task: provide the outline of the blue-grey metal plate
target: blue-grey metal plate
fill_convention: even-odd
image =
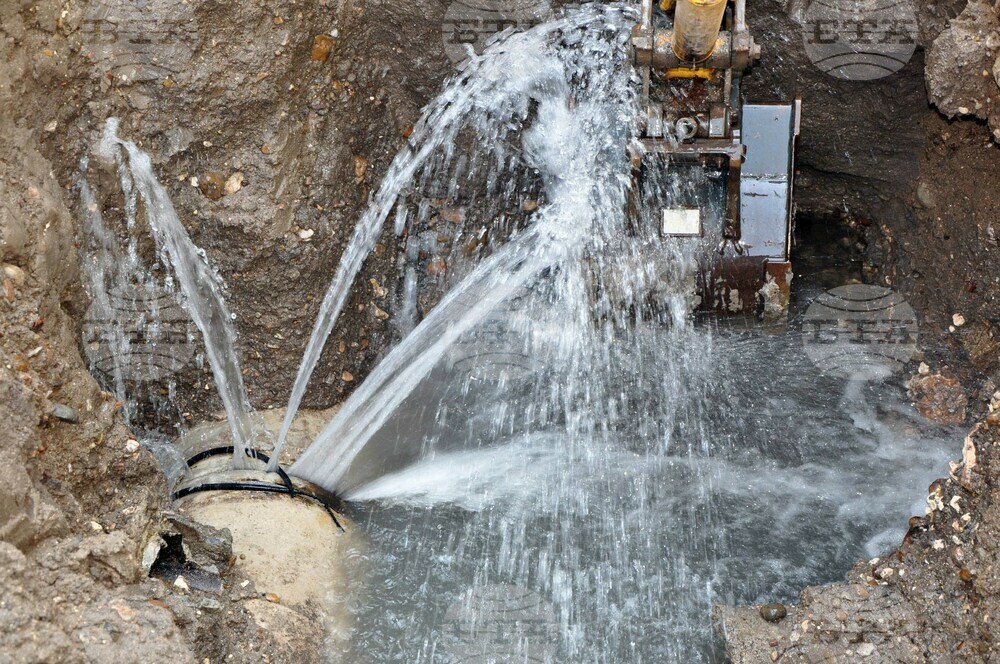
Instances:
[[[797,111],[795,104],[746,104],[743,108],[741,139],[747,149],[741,172],[741,240],[749,246],[747,253],[752,256],[761,256],[787,261],[790,248],[792,174]]]

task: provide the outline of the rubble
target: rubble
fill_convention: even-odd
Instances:
[[[1000,14],[994,4],[983,0],[972,0],[935,40],[927,55],[926,75],[929,97],[941,112],[950,118],[971,116],[988,122],[995,140],[1000,143],[1000,78],[996,75],[1000,61]]]
[[[918,411],[927,419],[944,424],[961,424],[965,422],[968,403],[968,399],[960,381],[956,378],[937,373],[927,373],[919,372],[906,383],[909,395],[915,400]]]

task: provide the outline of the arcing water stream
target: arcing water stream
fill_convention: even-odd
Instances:
[[[630,227],[625,203],[631,182],[624,147],[634,131],[634,86],[624,49],[630,18],[622,9],[576,9],[557,20],[500,40],[472,63],[431,106],[407,149],[398,156],[357,228],[329,289],[295,383],[279,446],[358,271],[394,205],[399,229],[417,230],[421,216],[406,216],[400,196],[415,200],[442,192],[467,209],[486,202],[467,191],[513,200],[524,193],[519,184],[537,178],[543,190],[541,206],[505,240],[457,275],[443,299],[379,364],[290,471],[357,502],[354,515],[372,539],[370,592],[342,598],[361,619],[349,653],[328,647],[331,660],[358,662],[698,662],[718,660],[708,618],[711,603],[789,599],[803,585],[840,578],[858,555],[876,555],[896,537],[918,495],[907,491],[943,473],[949,455],[940,432],[908,411],[891,385],[821,376],[803,353],[798,336],[716,330],[691,318],[698,240],[659,237]],[[215,282],[195,253],[142,152],[111,133],[107,142],[127,149],[131,175],[147,205],[154,233],[173,265],[189,311],[207,338],[232,349],[233,334]],[[209,352],[239,446],[247,442],[245,395],[235,359]],[[659,197],[711,183],[670,176],[651,185]],[[187,277],[195,273],[211,292],[202,298]]]
[[[238,468],[247,466],[248,451],[253,445],[252,412],[235,349],[236,337],[231,314],[222,295],[223,286],[218,276],[207,264],[204,253],[192,243],[165,190],[153,173],[150,157],[134,144],[117,136],[118,120],[113,117],[107,121],[104,134],[96,151],[98,155],[116,164],[125,201],[126,223],[130,238],[125,263],[117,264],[114,236],[105,228],[90,187],[84,180],[81,185],[81,194],[90,222],[88,226],[98,250],[87,258],[91,268],[93,298],[97,303],[106,305],[109,284],[126,287],[136,280],[149,280],[136,253],[134,234],[139,197],[144,205],[145,217],[161,258],[160,262],[170,270],[167,291],[173,292],[175,283],[180,292],[183,306],[201,333],[211,369],[228,417],[234,448],[233,463]],[[128,340],[117,332],[111,344],[115,358],[126,356]],[[125,369],[116,360],[115,389],[124,402],[122,373]],[[108,319],[115,320],[109,309],[106,313]]]
[[[507,177],[515,170],[525,170],[521,160],[532,156],[509,151],[507,147],[525,127],[533,104],[538,104],[537,117],[553,135],[534,139],[539,150],[585,150],[573,144],[576,138],[565,123],[574,92],[572,77],[603,77],[600,90],[610,92],[613,83],[618,98],[600,107],[616,138],[627,138],[634,114],[626,107],[632,96],[628,90],[623,61],[599,70],[585,68],[603,55],[611,55],[603,43],[595,50],[580,49],[571,68],[560,57],[531,58],[548,41],[577,30],[616,30],[611,13],[587,11],[575,19],[552,22],[498,44],[487,57],[470,62],[463,73],[429,106],[410,138],[410,146],[396,156],[365,214],[359,221],[328,290],[300,367],[274,454],[276,460],[313,371],[362,263],[374,246],[384,222],[403,192],[416,184],[419,193],[438,188],[453,192],[460,186],[458,179],[472,179],[485,173],[487,193],[496,198],[512,197],[520,193],[509,186],[516,181]],[[574,164],[572,155],[541,154],[534,160],[533,168],[573,168],[548,173],[551,178],[577,182],[591,175],[592,164]],[[455,156],[462,131],[474,133],[474,142],[479,151],[473,164]],[[593,201],[596,211],[610,210],[609,201]],[[551,231],[569,231],[554,222]],[[524,246],[518,253],[531,254],[534,249]],[[597,157],[597,153],[579,155],[576,159]],[[565,44],[565,53],[572,53],[573,47]],[[405,224],[405,218],[397,218],[397,225]],[[470,206],[476,199],[463,201]],[[581,127],[582,118],[574,126]]]
[[[565,393],[548,395],[554,409],[545,417],[561,417],[559,402],[579,400],[583,391],[577,374],[579,354],[595,348],[601,331],[591,320],[592,294],[586,283],[588,274],[586,257],[623,234],[628,180],[622,142],[629,136],[633,113],[629,82],[625,72],[621,39],[610,40],[601,31],[614,16],[597,13],[578,24],[562,22],[512,37],[477,64],[472,80],[479,81],[514,75],[519,85],[491,86],[491,98],[501,102],[490,106],[484,135],[495,135],[499,129],[512,126],[523,131],[524,168],[537,170],[544,182],[547,201],[534,216],[528,229],[519,232],[457,284],[422,323],[381,363],[292,469],[321,486],[346,491],[352,487],[343,480],[358,454],[434,368],[455,342],[503,303],[541,287],[548,292],[532,297],[531,308],[547,308],[546,299],[566,307],[559,335],[542,354],[562,368]],[[553,41],[569,36],[584,40],[573,49],[553,48]],[[530,328],[519,331],[531,346],[537,336]],[[509,393],[496,396],[505,402],[513,398],[517,387],[508,383]],[[608,63],[600,69],[588,66],[592,57]],[[484,99],[473,89],[471,100],[482,105]]]

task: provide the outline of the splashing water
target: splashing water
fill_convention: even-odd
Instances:
[[[172,406],[175,389],[173,373],[187,362],[193,353],[188,317],[178,305],[170,282],[166,282],[145,266],[139,255],[134,225],[135,219],[135,191],[125,188],[129,181],[123,182],[128,240],[124,250],[106,225],[95,195],[85,176],[90,159],[83,158],[77,186],[86,223],[81,257],[92,302],[82,331],[89,368],[122,405],[122,413],[128,428],[138,432],[143,444],[153,453],[171,486],[179,479],[187,468],[186,460],[167,437],[145,428],[144,423],[175,422],[180,414]]]
[[[126,383],[129,370],[124,361],[129,355],[130,340],[122,321],[113,316],[114,308],[110,294],[113,289],[123,290],[132,279],[145,272],[139,266],[134,242],[130,242],[125,256],[120,255],[117,244],[105,225],[93,191],[86,179],[82,176],[78,184],[82,208],[87,221],[88,238],[91,244],[85,252],[85,272],[89,279],[89,291],[100,318],[111,322],[110,356],[112,360],[109,373],[115,396],[125,404],[124,414],[127,422],[130,426],[134,420],[135,402],[127,398]],[[81,173],[85,173],[90,161],[85,157],[81,163]]]
[[[396,233],[419,231],[422,214],[407,216],[401,194],[420,210],[420,199],[443,191],[466,209],[492,204],[470,191],[487,171],[485,190],[535,174],[542,187],[537,212],[452,279],[447,295],[375,368],[290,471],[359,503],[355,516],[372,538],[373,590],[354,599],[360,627],[350,652],[329,652],[348,661],[710,662],[722,659],[709,627],[711,603],[787,600],[803,585],[840,578],[858,555],[874,554],[896,537],[914,498],[892,488],[928,482],[946,467],[948,431],[934,429],[904,408],[891,386],[878,382],[848,385],[816,374],[794,334],[773,337],[696,325],[690,316],[699,255],[719,241],[660,238],[652,219],[626,216],[631,176],[624,152],[637,116],[625,45],[630,17],[617,9],[589,7],[499,41],[474,60],[430,107],[417,141],[397,158],[357,231],[330,291],[335,295],[316,328],[296,388],[304,385],[362,259],[395,204]],[[707,174],[676,169],[634,192],[641,201],[664,201],[720,185]],[[409,267],[403,276],[407,319],[415,318],[416,271]],[[722,210],[705,198],[703,214],[721,223]],[[495,198],[524,191],[500,188]]]
[[[146,220],[159,252],[161,263],[172,271],[167,285],[171,291],[175,282],[182,296],[182,304],[202,335],[216,386],[227,413],[234,446],[234,465],[239,468],[249,467],[248,452],[253,442],[252,413],[235,349],[236,334],[232,323],[233,317],[223,299],[221,279],[208,265],[203,251],[194,245],[180,221],[167,193],[154,175],[150,158],[133,143],[117,137],[118,119],[109,118],[96,153],[100,156],[116,163],[121,187],[126,199],[126,222],[130,232],[135,226],[139,198],[143,202]],[[115,265],[116,255],[113,238],[104,226],[92,189],[84,180],[80,187],[82,202],[89,220],[89,228],[97,248],[89,262],[93,265],[91,290],[100,305],[110,311],[111,305],[107,300],[108,265]],[[141,274],[133,233],[126,254],[126,265],[116,266],[114,280],[121,286],[133,275]],[[114,377],[115,389],[124,392],[125,375],[117,362]],[[127,348],[128,340],[116,331],[119,340],[111,345],[118,351]],[[154,312],[148,324],[155,325],[158,318]]]

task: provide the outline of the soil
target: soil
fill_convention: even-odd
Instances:
[[[261,598],[225,560],[224,535],[209,529],[185,529],[192,552],[210,548],[223,583],[222,592],[183,590],[148,573],[160,547],[179,532],[162,479],[151,456],[129,436],[115,401],[90,377],[81,358],[80,332],[89,305],[77,257],[80,212],[74,188],[81,164],[108,117],[121,118],[120,134],[147,150],[194,242],[202,247],[227,284],[252,401],[259,409],[284,405],[318,306],[361,209],[427,103],[454,69],[442,42],[445,0],[392,3],[374,0],[238,2],[0,0],[0,392],[0,412],[7,426],[0,450],[0,651],[14,661],[307,661],[316,653],[275,643],[245,607]],[[765,57],[745,82],[746,97],[756,102],[804,98],[797,185],[798,224],[828,224],[841,244],[862,258],[862,278],[900,290],[919,313],[928,366],[967,394],[969,419],[983,417],[1000,382],[1000,279],[995,268],[1000,250],[1000,169],[996,169],[996,8],[982,3],[919,2],[920,47],[902,71],[874,82],[839,81],[814,68],[801,45],[801,4],[768,0],[748,4]],[[932,661],[987,661],[992,645],[992,568],[999,517],[990,505],[996,425],[980,426],[973,438],[980,465],[943,484],[947,504],[916,524],[887,577],[885,563],[857,566],[848,585],[809,590],[777,627],[753,618],[753,609],[724,613],[731,656],[738,662],[836,652],[870,642],[892,662],[917,654]],[[361,381],[393,338],[403,246],[389,230],[367,262],[311,384],[305,406],[334,406]],[[208,371],[193,364],[177,376],[178,409],[204,420],[222,405],[203,388]],[[825,625],[840,593],[850,597],[851,629],[801,629],[802,621]],[[121,217],[119,194],[105,186],[99,202],[110,223]],[[229,194],[218,185],[242,173],[241,188]],[[91,182],[109,186],[112,176],[90,167]],[[970,562],[958,567],[949,559],[957,545]],[[769,633],[781,647],[759,646]],[[952,491],[962,497],[957,511],[950,506]],[[789,645],[796,624],[800,646]]]

